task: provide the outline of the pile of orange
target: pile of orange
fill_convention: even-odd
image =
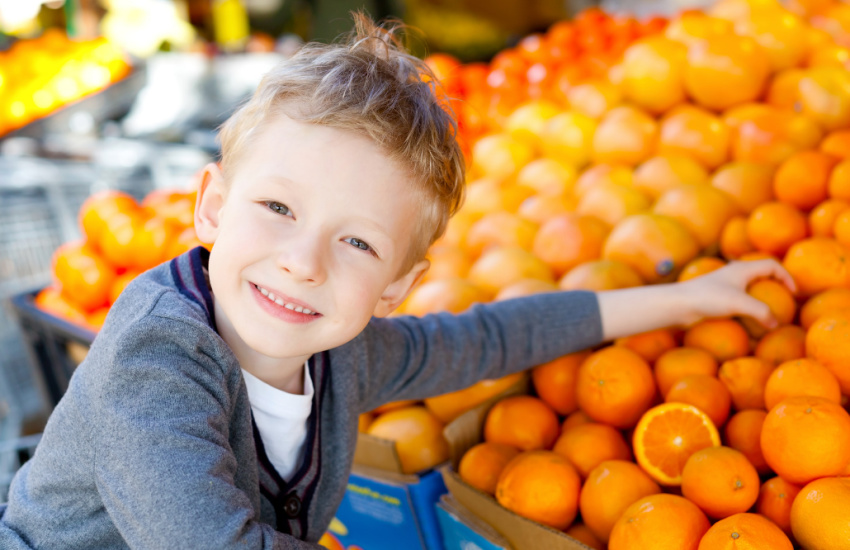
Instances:
[[[94,331],[99,330],[111,305],[130,281],[142,272],[202,244],[197,238],[193,223],[195,192],[158,190],[148,194],[141,203],[127,193],[110,190],[91,195],[82,206],[79,213],[79,221],[84,237],[80,240],[64,244],[53,253],[53,283],[35,296],[35,304],[46,311]]]
[[[82,97],[102,89],[127,75],[131,69],[129,59],[119,48],[102,38],[84,41],[72,40],[61,30],[50,28],[37,38],[16,41],[8,51],[0,52],[0,135],[22,126]]]
[[[560,81],[559,95],[523,92],[512,106],[478,113],[484,118],[465,136],[470,151],[466,202],[428,254],[433,268],[399,312],[419,316],[438,311],[461,312],[474,303],[564,289],[604,290],[693,279],[733,261],[775,257],[796,281],[796,294],[774,279],[757,281],[747,290],[769,306],[780,326],[769,331],[752,319],[709,319],[692,326],[638,335],[533,368],[534,393],[495,404],[484,426],[484,440],[462,458],[459,475],[512,511],[573,535],[594,548],[795,548],[815,550],[849,547],[850,519],[845,507],[850,497],[850,347],[850,35],[850,7],[831,0],[722,0],[708,10],[684,12],[630,43],[605,71]],[[451,75],[488,74],[479,67],[459,67]],[[521,45],[504,59],[520,55]]]

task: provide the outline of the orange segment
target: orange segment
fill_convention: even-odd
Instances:
[[[664,485],[680,485],[682,480],[682,471],[687,460],[693,453],[703,448],[720,445],[720,436],[710,418],[696,407],[681,403],[667,403],[654,407],[645,413],[635,428],[633,443],[637,463],[654,479]]]

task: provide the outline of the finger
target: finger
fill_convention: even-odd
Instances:
[[[771,311],[768,305],[761,301],[754,298],[749,298],[741,301],[738,310],[739,314],[753,318],[765,327],[769,329],[773,329],[777,327],[779,323]]]
[[[776,279],[783,283],[791,293],[797,294],[797,286],[793,278],[783,266],[777,261],[773,259],[763,259],[759,260],[740,262],[735,262],[741,265],[744,270],[744,275],[748,283],[755,279],[768,277]]]

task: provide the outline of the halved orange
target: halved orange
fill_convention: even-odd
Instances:
[[[638,463],[653,479],[662,484],[670,486],[682,485],[682,471],[687,460],[693,453],[706,447],[719,446],[721,442],[718,431],[709,417],[696,407],[682,403],[666,403],[649,409],[638,422],[633,435],[633,442],[635,457]]]

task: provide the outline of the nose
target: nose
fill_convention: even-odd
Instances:
[[[281,243],[277,260],[280,268],[296,280],[316,285],[324,282],[326,275],[325,262],[326,256],[320,232],[304,227],[290,235]]]

